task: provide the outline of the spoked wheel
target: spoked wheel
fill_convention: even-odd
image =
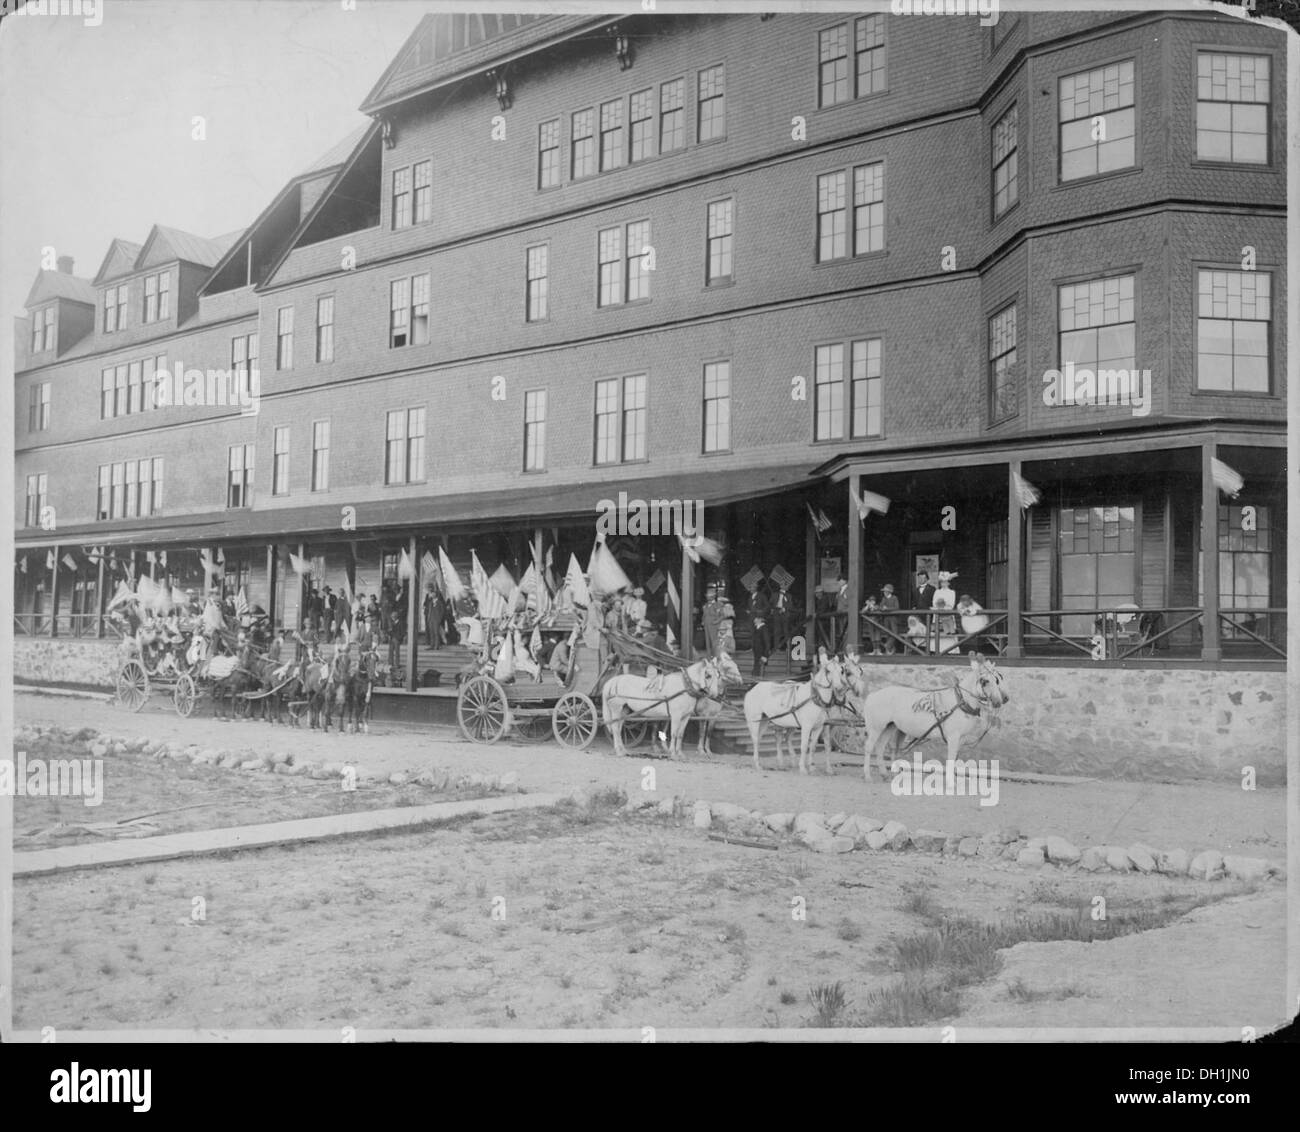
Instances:
[[[622,733],[623,745],[628,750],[638,749],[652,733],[652,725],[650,720],[645,719],[624,720]]]
[[[458,695],[457,712],[460,729],[465,738],[476,743],[494,743],[504,735],[510,724],[510,709],[504,688],[494,679],[485,675],[476,675],[463,685]]]
[[[188,674],[181,674],[178,678],[172,693],[173,705],[177,714],[183,717],[188,717],[193,713],[197,700],[197,690],[193,678]]]
[[[590,697],[580,692],[567,692],[556,704],[552,712],[553,728],[556,739],[562,746],[572,749],[586,749],[594,739],[598,729],[598,717],[595,704]]]
[[[543,740],[551,734],[552,722],[550,715],[540,714],[515,714],[513,718],[514,727],[518,737],[522,740],[529,742],[538,742]]]
[[[127,660],[121,667],[118,672],[115,690],[116,700],[119,705],[133,712],[140,711],[149,698],[150,685],[148,675],[143,665],[137,660]]]

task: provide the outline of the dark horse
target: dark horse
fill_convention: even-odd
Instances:
[[[346,648],[336,648],[333,656],[328,665],[328,672],[323,691],[323,703],[324,709],[323,730],[328,734],[332,717],[337,714],[341,734],[347,709],[349,689],[353,674],[353,668],[351,654]]]
[[[354,667],[346,686],[344,713],[340,721],[340,730],[348,722],[353,733],[360,731],[367,733],[371,712],[372,688],[379,680],[378,653],[372,649],[361,655]]]

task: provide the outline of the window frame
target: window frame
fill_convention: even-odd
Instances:
[[[695,136],[697,145],[704,145],[727,140],[727,110],[726,106],[727,90],[725,59],[696,69],[695,113]],[[703,114],[706,103],[721,102],[721,131],[706,138],[701,135],[704,122]],[[701,96],[701,81],[704,75],[715,70],[722,70],[722,94],[713,95],[706,99]]]
[[[331,364],[335,361],[334,337],[336,293],[330,293],[316,296],[315,353],[315,364]],[[329,318],[327,323],[322,321],[322,305],[328,303]]]
[[[429,223],[432,218],[432,158],[427,158],[412,164],[412,188],[411,227]],[[425,170],[427,180],[421,185],[421,170]]]
[[[1233,264],[1192,259],[1191,313],[1194,338],[1193,345],[1193,371],[1192,394],[1199,397],[1222,397],[1268,399],[1277,399],[1281,397],[1276,371],[1276,331],[1275,326],[1276,276],[1278,269],[1277,264],[1258,264],[1254,272],[1241,271],[1240,260]],[[1269,278],[1269,317],[1267,325],[1268,390],[1248,390],[1202,388],[1200,384],[1201,366],[1199,296],[1199,276],[1204,271],[1244,275],[1266,274]],[[1231,321],[1253,322],[1261,320],[1228,319],[1215,321]]]
[[[538,125],[538,147],[536,188],[541,191],[560,187],[564,183],[563,138],[562,116],[542,121]],[[555,146],[547,148],[543,146],[543,130],[552,123],[555,127]],[[548,153],[554,153],[554,181],[544,184],[544,173],[548,170],[549,166],[545,159]]]
[[[28,473],[26,481],[24,527],[35,528],[40,526],[40,518],[42,509],[48,504],[48,473],[44,472]]]
[[[312,435],[310,489],[313,493],[329,491],[330,418],[312,420]],[[320,445],[322,425],[324,444]]]
[[[599,378],[593,384],[593,428],[592,467],[612,467],[626,464],[645,463],[649,461],[649,369],[612,376]],[[627,458],[627,429],[629,412],[644,413],[643,454]],[[600,419],[602,415],[615,417],[614,439],[617,446],[617,458],[602,461],[598,459],[600,439]],[[600,414],[599,409],[601,386],[609,383],[617,383],[617,396],[616,407],[612,413]],[[627,409],[627,383],[639,378],[644,381],[644,405],[634,409]]]
[[[277,372],[293,369],[294,339],[295,305],[290,305],[277,308],[276,329],[276,368]],[[286,329],[286,314],[288,324]]]
[[[685,88],[685,80],[687,76],[683,74],[661,81],[658,85],[658,93],[656,105],[656,139],[657,151],[660,156],[681,151],[689,146],[688,125],[686,118],[689,96]],[[680,83],[680,106],[664,111],[664,89]],[[672,136],[680,139],[677,143],[669,147],[664,147],[665,123],[669,115],[680,115],[679,126],[671,131]]]
[[[1020,329],[1019,296],[1017,295],[996,305],[985,317],[986,347],[986,405],[989,427],[994,427],[1016,418],[1019,414],[1020,385],[1015,370],[1020,364]],[[1016,360],[1007,365],[1004,372],[1009,372],[1013,396],[1010,410],[1000,415],[995,411],[996,403],[994,380],[995,364],[1013,352]],[[1015,311],[1014,343],[1011,348],[995,356],[992,352],[994,340],[993,323],[1010,311]]]
[[[389,349],[399,349],[429,344],[431,337],[431,289],[432,271],[425,271],[389,280],[390,302],[389,335]],[[424,337],[422,341],[415,341],[416,313],[420,306],[425,307],[424,324]],[[393,340],[398,336],[394,317],[399,314],[405,315],[406,341],[399,344]],[[395,288],[403,283],[406,289],[407,300],[403,309],[395,306]],[[426,296],[423,304],[416,302],[416,280],[425,280]]]
[[[989,131],[990,149],[990,209],[991,223],[995,224],[999,222],[1019,205],[1019,176],[1020,118],[1018,108],[1018,99],[1012,99],[994,120]],[[1015,160],[1016,169],[1014,177],[1008,180],[1008,184],[1015,183],[1015,197],[1000,212],[997,207],[997,182],[998,170]],[[1012,148],[1001,161],[996,160],[996,136],[998,128],[1011,113],[1016,115]]]
[[[652,160],[659,155],[657,143],[658,139],[657,117],[657,87],[653,85],[631,92],[628,96],[628,116],[627,127],[628,135],[627,162],[629,166]],[[641,156],[636,156],[637,132],[636,127],[638,123],[648,123],[648,152],[643,152]],[[650,114],[646,118],[634,118],[637,96],[648,96]]]
[[[731,286],[735,281],[735,250],[736,196],[732,194],[705,202],[705,231],[704,284],[706,288]],[[726,275],[712,276],[713,249],[713,240],[728,240],[727,253],[730,269]],[[723,236],[709,236],[713,207],[724,203],[729,205],[728,230]]]
[[[549,321],[549,240],[526,246],[525,251],[525,322],[530,324]],[[534,252],[542,252],[543,273],[535,277],[531,274]],[[533,283],[541,283],[538,291],[541,313],[534,314]]]
[[[886,334],[882,331],[867,331],[844,337],[820,340],[812,344],[812,373],[813,396],[811,400],[811,416],[812,444],[819,445],[864,441],[878,441],[886,438],[884,427],[884,349]],[[840,384],[842,388],[841,418],[845,422],[840,436],[818,437],[819,391],[822,386],[833,384],[818,382],[818,351],[838,346],[842,352]],[[880,432],[873,434],[868,431],[859,436],[854,432],[857,404],[854,398],[856,381],[853,374],[855,344],[863,343],[869,360],[869,343],[879,342],[880,374],[874,377],[868,374],[862,380],[867,386],[867,400],[864,414],[869,426],[870,416],[870,384],[876,381],[879,392]]]
[[[881,42],[878,47],[858,48],[858,24],[871,17],[883,17],[884,12],[837,13],[841,18],[815,29],[815,46],[818,59],[813,97],[817,110],[828,110],[853,103],[859,100],[878,97],[888,93],[888,25],[882,18],[879,25],[882,30]],[[845,60],[847,96],[829,103],[823,100],[824,85],[821,72],[826,63],[821,59],[821,36],[841,27],[845,29],[845,55],[841,57]],[[861,57],[876,51],[881,52],[881,87],[867,91],[862,90]],[[868,74],[875,72],[875,68],[868,68]]]
[[[150,324],[166,320],[170,317],[170,270],[163,270],[143,277],[143,288],[142,324]]]
[[[273,437],[272,496],[281,497],[290,495],[290,479],[291,425],[279,425],[273,427]],[[280,444],[282,435],[284,443],[282,449]]]
[[[390,209],[390,230],[397,231],[413,226],[413,166],[409,164],[395,167],[391,171],[389,201]],[[405,188],[399,188],[399,177],[403,178]]]
[[[732,356],[704,359],[701,366],[701,456],[717,456],[730,454],[734,451],[732,444],[732,404],[734,384]],[[709,405],[725,401],[727,406],[725,427],[726,431],[726,445],[709,448]],[[725,365],[727,388],[725,398],[716,396],[711,399],[708,394],[709,368]]]
[[[597,164],[599,173],[612,172],[624,167],[626,158],[625,147],[629,144],[626,122],[626,100],[623,96],[597,103]],[[617,123],[606,129],[606,111],[617,107],[612,113],[617,115]]]
[[[50,381],[39,381],[31,383],[29,397],[29,413],[28,432],[47,432],[50,426],[52,389]]]
[[[593,106],[570,112],[570,180],[574,182],[596,176],[599,172],[599,157],[597,109]],[[585,141],[590,147],[590,154],[584,157],[583,164],[584,172],[578,172],[578,144]],[[577,117],[587,115],[588,132],[580,135],[577,132]]]
[[[1062,336],[1067,333],[1074,333],[1082,329],[1097,331],[1104,328],[1127,325],[1123,322],[1103,323],[1096,326],[1076,327],[1071,331],[1062,331],[1061,326],[1061,299],[1060,292],[1062,288],[1131,277],[1133,281],[1133,368],[1138,368],[1136,364],[1139,356],[1139,331],[1141,307],[1140,281],[1141,277],[1140,265],[1121,266],[1096,274],[1087,274],[1054,280],[1055,342],[1055,370],[1064,373],[1064,361],[1062,355]]]
[[[227,495],[226,510],[245,509],[251,507],[254,483],[255,461],[255,447],[252,442],[228,446],[227,481]],[[237,471],[242,475],[239,485],[240,499],[238,503],[231,503],[235,486],[233,478]],[[234,454],[237,449],[241,454],[241,465],[237,468],[233,466]]]
[[[427,405],[417,405],[385,410],[384,486],[406,486],[427,482],[427,469],[425,465],[425,447],[427,436]],[[393,447],[400,443],[402,479],[393,478],[395,457]],[[416,450],[413,445],[419,440],[419,478],[411,478],[411,471]],[[417,438],[412,431],[413,414],[420,413],[420,433]],[[392,422],[400,416],[401,436],[391,436]]]
[[[1055,124],[1054,139],[1056,150],[1056,180],[1053,189],[1063,189],[1077,185],[1091,183],[1101,179],[1134,173],[1141,170],[1141,121],[1138,104],[1141,76],[1136,53],[1128,52],[1079,69],[1057,74],[1055,78],[1054,107]],[[1131,108],[1133,112],[1133,161],[1131,165],[1102,172],[1097,172],[1067,179],[1063,176],[1065,156],[1063,133],[1065,126],[1080,121],[1088,121],[1094,117],[1103,116]],[[1063,122],[1060,117],[1061,85],[1065,79],[1105,70],[1109,66],[1119,65],[1126,62],[1133,63],[1133,101],[1130,106],[1123,106]]]
[[[524,391],[523,404],[523,452],[522,471],[526,474],[537,474],[547,471],[546,448],[549,405],[549,389],[545,386]],[[541,411],[540,419],[530,419],[530,405],[535,403],[534,399],[540,397]],[[530,452],[535,448],[540,455],[536,462],[530,463]],[[537,437],[536,444],[530,445],[530,441]]]
[[[1275,54],[1267,49],[1249,50],[1226,50],[1222,44],[1193,43],[1192,48],[1194,63],[1191,74],[1194,132],[1197,136],[1193,143],[1192,164],[1222,168],[1277,171],[1278,167],[1273,136],[1277,62]],[[1221,158],[1201,157],[1199,152],[1200,110],[1202,102],[1223,104],[1230,107],[1238,105],[1263,105],[1265,109],[1265,124],[1264,133],[1266,156],[1264,162],[1248,162]],[[1267,59],[1269,63],[1268,100],[1264,103],[1244,103],[1213,99],[1203,100],[1199,94],[1199,59],[1203,55],[1248,56]]]

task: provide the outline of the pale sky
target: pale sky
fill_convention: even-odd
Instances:
[[[92,278],[115,235],[142,244],[155,221],[211,238],[249,225],[284,184],[366,119],[356,109],[421,18],[439,5],[425,0],[357,0],[353,11],[336,0],[102,0],[102,24],[89,27],[81,15],[8,16],[0,24],[0,338],[6,342],[38,268],[44,245],[75,257],[75,274]],[[192,119],[206,118],[206,141],[192,140]]]

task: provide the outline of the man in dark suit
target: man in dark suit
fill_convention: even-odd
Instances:
[[[424,612],[427,648],[434,650],[442,648],[444,628],[444,605],[442,597],[436,586],[430,582],[427,588],[424,603]]]
[[[926,627],[926,635],[927,647],[933,642],[933,632],[934,622],[930,612],[936,588],[930,583],[928,571],[920,570],[916,576],[915,597],[913,601],[914,608],[923,612],[916,614]]]

